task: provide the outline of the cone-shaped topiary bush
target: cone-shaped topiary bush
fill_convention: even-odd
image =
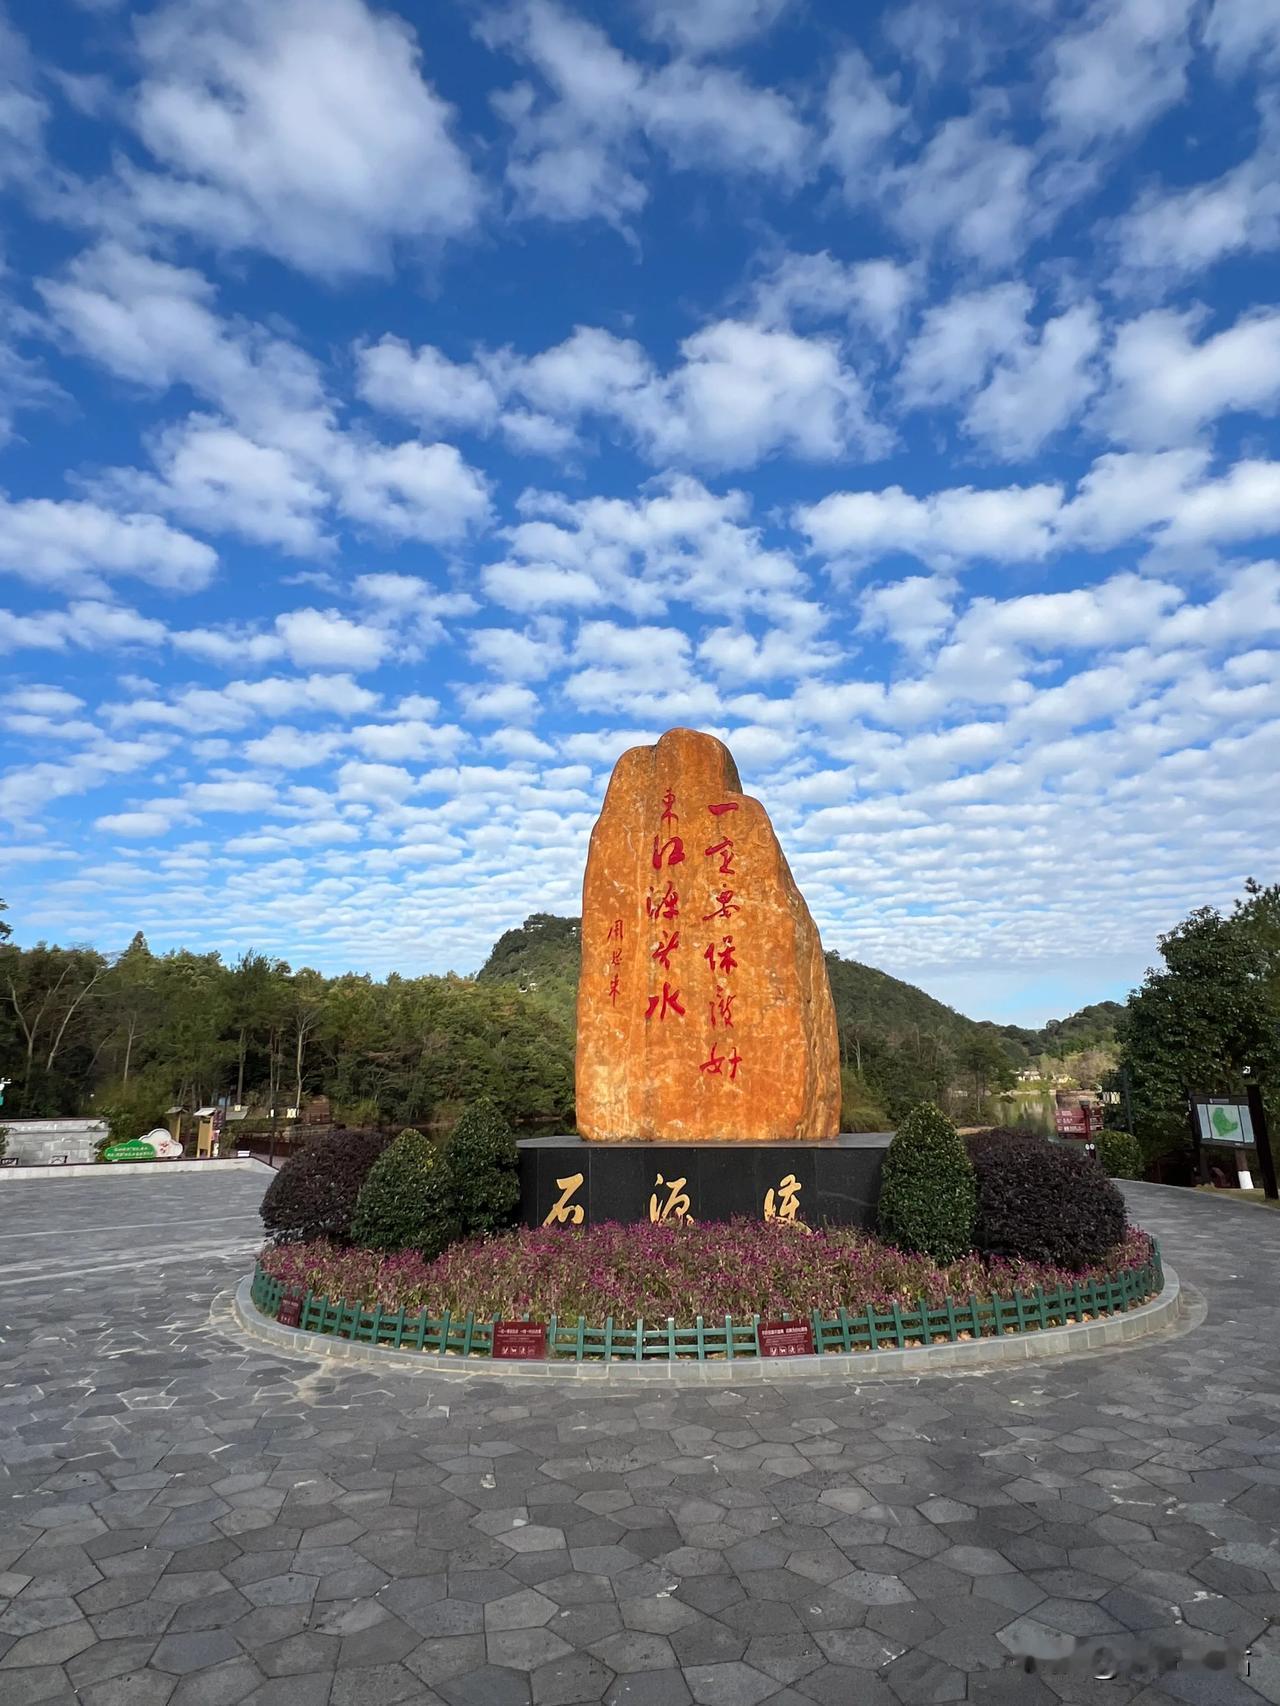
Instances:
[[[971,1249],[976,1205],[974,1170],[964,1144],[948,1117],[932,1103],[922,1103],[911,1109],[900,1124],[884,1159],[879,1202],[879,1225],[882,1236],[901,1249],[929,1255],[937,1262],[951,1262]]]
[[[1111,1178],[1139,1180],[1143,1177],[1143,1158],[1141,1146],[1137,1138],[1129,1132],[1104,1129],[1097,1136],[1097,1157],[1107,1175]]]
[[[372,1166],[391,1142],[388,1134],[374,1130],[343,1129],[312,1137],[284,1161],[264,1196],[260,1211],[266,1232],[277,1242],[307,1241],[322,1238],[345,1244],[349,1240],[359,1192]]]
[[[352,1229],[353,1240],[359,1245],[380,1250],[414,1249],[430,1259],[440,1253],[457,1234],[457,1218],[452,1206],[449,1167],[435,1144],[416,1130],[404,1130],[373,1166],[360,1193]]]
[[[514,1135],[507,1121],[490,1098],[484,1096],[465,1108],[451,1136],[448,1153],[453,1202],[464,1235],[486,1234],[509,1227],[519,1202],[518,1152]]]

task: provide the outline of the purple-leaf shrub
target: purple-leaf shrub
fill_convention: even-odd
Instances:
[[[1148,1234],[1132,1228],[1102,1263],[1077,1271],[1042,1263],[968,1255],[947,1265],[893,1249],[863,1231],[842,1228],[808,1231],[791,1225],[741,1220],[697,1226],[623,1225],[525,1230],[490,1239],[457,1243],[430,1262],[411,1250],[389,1255],[322,1242],[267,1247],[260,1260],[271,1276],[322,1295],[416,1313],[547,1318],[602,1324],[609,1314],[623,1328],[642,1317],[653,1324],[671,1318],[689,1326],[700,1313],[709,1324],[730,1314],[739,1319],[859,1310],[944,1302],[949,1294],[962,1300],[1068,1285],[1143,1267],[1152,1259],[1152,1242]]]

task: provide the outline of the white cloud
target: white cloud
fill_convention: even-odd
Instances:
[[[737,617],[750,609],[784,623],[803,601],[806,582],[789,554],[766,548],[749,518],[749,500],[739,491],[716,495],[690,476],[667,476],[634,500],[591,498],[576,502],[548,493],[529,493],[520,503],[525,518],[509,531],[510,556],[482,573],[486,589],[496,602],[521,611],[613,604],[626,613],[647,619],[676,602]]]
[[[25,687],[8,687],[5,696],[6,706],[11,709],[49,717],[63,716],[69,717],[84,707],[84,701],[78,696],[59,686],[33,684]]]
[[[1030,182],[1036,162],[1034,152],[999,131],[999,114],[990,104],[942,123],[918,158],[882,174],[876,190],[883,216],[904,236],[918,245],[947,244],[961,259],[994,269],[1011,263],[1057,213],[1043,186],[1033,198]]]
[[[95,820],[94,828],[107,835],[142,839],[159,837],[167,833],[179,819],[172,810],[151,808],[102,815]]]
[[[412,440],[393,446],[348,441],[334,445],[335,462],[332,468],[342,510],[349,516],[398,537],[442,544],[457,539],[486,522],[489,514],[489,484],[483,475],[467,464],[455,446],[446,443],[424,444]]]
[[[322,547],[320,503],[392,536],[442,544],[456,540],[488,518],[488,482],[449,444],[410,440],[390,446],[339,425],[337,406],[327,397],[317,365],[302,350],[258,326],[217,319],[212,289],[198,273],[133,254],[110,242],[79,256],[62,279],[42,281],[41,291],[64,334],[117,375],[159,389],[186,382],[230,417],[234,431],[201,414],[159,436],[160,478],[119,469],[101,482],[103,490],[133,492],[219,527],[302,551]]]
[[[467,637],[467,646],[472,659],[503,679],[529,681],[542,680],[560,665],[564,657],[560,623],[544,621],[519,629],[501,627],[473,630]]]
[[[1155,310],[1119,328],[1110,358],[1110,384],[1096,411],[1098,422],[1118,441],[1149,449],[1183,443],[1221,415],[1237,411],[1273,412],[1280,399],[1280,311],[1266,310],[1242,317],[1235,324],[1196,343],[1192,336],[1203,323],[1204,314],[1196,311]]]
[[[1139,132],[1183,96],[1191,50],[1189,29],[1193,8],[1192,0],[1094,0],[1081,29],[1058,37],[1050,52],[1051,71],[1044,97],[1047,114],[1062,131],[1078,142],[1120,138]]]
[[[640,345],[599,328],[579,327],[560,344],[525,359],[509,350],[489,356],[447,381],[459,393],[480,376],[494,405],[486,418],[511,432],[520,418],[510,400],[523,398],[539,412],[531,419],[539,448],[572,440],[581,423],[594,417],[621,428],[651,461],[725,468],[749,465],[778,452],[826,460],[856,448],[867,454],[881,454],[892,442],[888,431],[868,418],[864,385],[833,341],[728,318],[703,327],[682,341],[679,360],[665,374],[657,371]],[[422,419],[441,374],[440,352],[425,348],[416,352],[392,340],[380,344],[371,399]]]
[[[885,257],[846,264],[825,251],[812,254],[784,253],[755,285],[753,295],[755,318],[765,326],[786,326],[807,321],[846,320],[852,329],[869,330],[887,344],[896,338],[909,305],[921,289],[922,281],[914,269]]]
[[[1264,538],[1280,528],[1280,461],[1242,460],[1218,477],[1209,477],[1207,452],[1180,452],[1116,454],[1100,457],[1078,484],[1073,498],[1058,483],[985,489],[951,488],[916,497],[895,486],[876,491],[833,493],[814,505],[797,508],[793,520],[819,553],[854,569],[889,553],[905,553],[942,568],[984,559],[996,562],[1039,561],[1065,549],[1108,550],[1125,543],[1149,541],[1158,553],[1194,551]]]
[[[681,345],[685,363],[670,374],[664,384],[641,393],[634,404],[631,420],[657,459],[687,461],[723,468],[747,466],[778,450],[818,460],[838,457],[853,445],[870,455],[882,453],[892,440],[886,430],[870,422],[862,382],[842,361],[838,347],[824,341],[726,320],[697,332]]]
[[[0,568],[39,585],[93,585],[103,576],[129,575],[175,592],[191,592],[206,586],[214,575],[218,557],[210,547],[172,528],[156,516],[138,513],[120,515],[91,502],[37,498],[10,500],[0,495]]]
[[[39,91],[35,69],[27,44],[4,14],[0,11],[0,186],[29,179],[43,160],[44,131],[49,115],[48,103]]]
[[[539,708],[539,698],[530,688],[509,682],[494,685],[466,686],[459,689],[459,695],[469,716],[477,720],[519,723],[529,721],[537,715]]]
[[[415,350],[402,338],[386,335],[377,344],[362,346],[357,352],[360,395],[374,406],[409,417],[431,430],[487,430],[497,422],[498,400],[492,382],[471,363],[455,363],[429,344]]]
[[[303,465],[276,446],[258,443],[229,425],[211,417],[196,415],[158,434],[151,448],[158,474],[119,469],[101,486],[128,501],[146,503],[203,529],[218,532],[232,525],[241,536],[297,554],[325,554],[332,544],[321,523],[329,497]]]
[[[420,243],[462,233],[476,221],[480,200],[479,188],[453,135],[450,110],[421,76],[419,48],[410,26],[395,14],[375,13],[358,0],[177,0],[140,20],[136,31],[143,72],[133,103],[133,123],[160,171],[125,171],[130,215],[152,225],[177,227],[219,246],[260,248],[301,269],[324,276],[384,269],[397,242]]]
[[[1213,52],[1222,72],[1232,75],[1273,65],[1280,53],[1280,10],[1272,0],[1215,0],[1203,31],[1205,45]]]
[[[759,637],[739,629],[715,628],[702,639],[697,648],[698,661],[712,670],[723,683],[755,683],[790,678],[802,678],[821,673],[835,666],[839,655],[835,646],[804,630],[772,629]]]
[[[527,0],[485,20],[481,32],[491,46],[509,48],[531,63],[542,80],[543,92],[524,82],[494,98],[495,109],[513,130],[507,179],[525,213],[561,222],[597,216],[624,228],[647,200],[645,143],[659,150],[673,168],[699,167],[796,182],[804,172],[808,135],[785,96],[750,84],[736,72],[679,58],[654,68],[626,58],[598,27],[546,0]]]
[[[1265,108],[1260,136],[1254,153],[1215,179],[1178,190],[1151,190],[1141,196],[1132,210],[1115,221],[1110,230],[1116,259],[1117,281],[1122,287],[1143,289],[1177,282],[1231,255],[1266,252],[1280,247],[1280,120],[1272,103]]]
[[[958,295],[927,309],[899,367],[898,384],[904,399],[910,406],[933,406],[954,402],[978,390],[985,383],[997,359],[1027,334],[1025,325],[1034,300],[1030,287],[1023,283],[1009,282]]]
[[[839,56],[824,97],[825,134],[822,145],[823,158],[841,177],[846,197],[855,201],[863,199],[890,143],[906,122],[908,110],[897,103],[886,84],[877,78],[863,53],[853,48]]]
[[[290,660],[298,667],[319,666],[360,672],[377,668],[389,650],[390,638],[384,630],[351,621],[337,612],[302,608],[276,618],[276,626]]]
[[[949,628],[954,618],[954,608],[958,589],[955,582],[943,576],[910,576],[869,589],[860,599],[861,617],[860,627],[870,633],[884,633],[901,649],[911,654],[922,654]]]
[[[648,33],[657,39],[668,41],[691,54],[716,53],[735,46],[770,29],[792,0],[644,0],[642,21]]]
[[[998,358],[988,384],[971,401],[963,419],[966,431],[1006,460],[1032,457],[1050,437],[1076,418],[1100,383],[1095,359],[1102,340],[1099,314],[1092,302],[1071,307],[1043,324],[1035,337],[1028,329]]]
[[[809,537],[815,549],[828,556],[857,564],[890,552],[905,552],[940,565],[981,557],[1000,562],[1037,561],[1048,555],[1054,544],[1053,526],[1062,505],[1062,489],[1055,484],[979,491],[971,487],[948,489],[917,499],[897,485],[878,491],[836,493],[796,512],[796,525]]]

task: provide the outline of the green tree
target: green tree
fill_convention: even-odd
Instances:
[[[1227,918],[1211,907],[1201,907],[1159,941],[1164,967],[1149,970],[1141,987],[1130,996],[1121,1032],[1119,1066],[1128,1072],[1135,1131],[1148,1161],[1189,1149],[1188,1093],[1242,1095],[1251,1082],[1262,1082],[1272,1099],[1280,1085],[1280,1048],[1274,992],[1277,967],[1267,932],[1273,903],[1261,889]]]
[[[1016,1082],[1016,1070],[1002,1041],[994,1028],[979,1027],[958,1045],[955,1056],[964,1101],[975,1117],[982,1117],[984,1103],[988,1098],[1011,1089]]]
[[[1135,1136],[1127,1132],[1105,1129],[1098,1134],[1096,1146],[1098,1159],[1108,1177],[1124,1179],[1140,1179],[1143,1174],[1143,1157],[1141,1145]]]
[[[415,1249],[429,1259],[440,1253],[457,1233],[457,1221],[452,1202],[449,1167],[435,1143],[416,1130],[405,1130],[374,1163],[360,1190],[351,1234],[355,1244],[379,1250]]]
[[[76,1086],[89,1065],[94,1015],[92,997],[107,970],[106,960],[89,947],[54,948],[42,942],[25,951],[6,943],[0,946],[0,993],[17,1036],[18,1069],[11,1075],[20,1080],[14,1100],[27,1116],[67,1112],[78,1103]]]
[[[519,1155],[512,1128],[491,1098],[485,1096],[467,1105],[451,1135],[448,1152],[452,1199],[464,1235],[489,1234],[510,1225],[520,1200]]]
[[[941,1263],[951,1262],[972,1248],[977,1201],[974,1169],[964,1143],[945,1114],[936,1105],[924,1103],[911,1110],[898,1128],[884,1159],[878,1210],[881,1235],[900,1249],[926,1254]]]

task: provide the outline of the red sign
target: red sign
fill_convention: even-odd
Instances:
[[[279,1324],[289,1327],[296,1328],[300,1325],[302,1298],[295,1296],[286,1296],[281,1298],[276,1319]]]
[[[1073,1106],[1060,1106],[1055,1109],[1055,1128],[1058,1135],[1087,1138],[1100,1132],[1102,1128],[1103,1114],[1101,1107],[1091,1104]]]
[[[493,1333],[492,1355],[493,1359],[540,1360],[545,1358],[547,1330],[546,1323],[522,1321],[501,1321],[494,1324]]]
[[[760,1357],[775,1357],[809,1355],[816,1354],[812,1326],[807,1322],[761,1322],[757,1329]]]

